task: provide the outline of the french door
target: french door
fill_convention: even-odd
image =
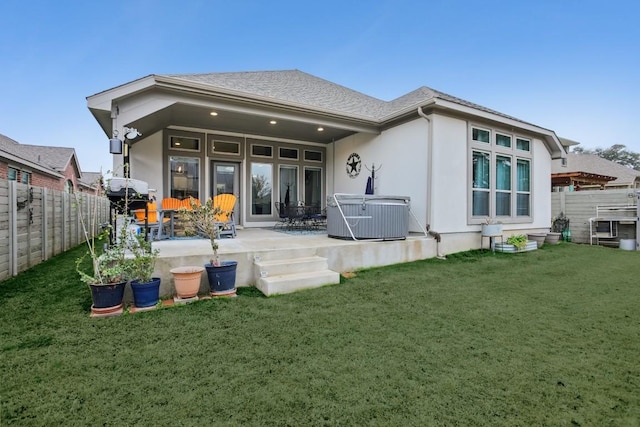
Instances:
[[[236,224],[242,223],[239,215],[241,211],[240,206],[241,201],[240,192],[240,164],[231,162],[223,162],[212,160],[211,175],[211,197],[221,194],[232,194],[236,196],[237,200],[234,210],[234,216]]]

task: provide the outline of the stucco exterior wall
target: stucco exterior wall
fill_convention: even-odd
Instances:
[[[371,167],[372,163],[382,167],[376,174],[375,194],[410,196],[412,211],[423,225],[430,224],[431,228],[440,233],[462,233],[457,239],[456,249],[479,245],[480,224],[469,224],[470,149],[468,142],[469,122],[464,119],[441,115],[430,115],[431,124],[421,118],[401,125],[377,135],[356,134],[335,143],[333,192],[364,194],[367,177],[371,175],[364,165]],[[504,224],[505,233],[534,229],[544,229],[549,227],[551,218],[550,193],[551,156],[541,139],[532,138],[532,222]],[[346,162],[351,153],[357,153],[361,158],[363,165],[359,176],[353,179],[346,174]],[[419,232],[420,228],[411,220],[410,231]],[[474,233],[470,238],[463,233]],[[430,139],[434,144],[429,147]],[[495,128],[495,124],[486,126]],[[431,167],[431,175],[427,176]]]
[[[159,202],[164,197],[163,192],[163,182],[162,169],[163,155],[162,132],[159,131],[136,142],[131,149],[130,154],[131,176],[148,183],[149,188],[156,190],[156,198]]]
[[[551,214],[551,183],[552,163],[551,156],[541,140],[539,139],[533,139],[533,174],[532,178],[533,204],[533,223],[530,227],[539,228],[550,228],[552,216]]]
[[[411,210],[424,227],[426,219],[426,203],[428,124],[424,119],[412,121],[382,132],[380,135],[358,134],[345,138],[335,143],[334,168],[333,172],[334,192],[360,194],[365,194],[367,179],[371,174],[367,167],[371,168],[374,163],[376,168],[375,195],[409,196],[411,200]],[[362,163],[360,174],[355,178],[349,178],[346,169],[346,161],[353,152],[360,156]],[[420,231],[420,227],[411,220],[410,231]]]
[[[431,119],[434,144],[432,148],[433,164],[431,208],[431,227],[440,233],[446,233],[468,231],[474,229],[467,226],[467,206],[468,178],[467,165],[468,159],[467,136],[467,121],[439,115],[432,115]]]

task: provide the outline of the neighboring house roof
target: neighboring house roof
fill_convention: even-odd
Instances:
[[[0,155],[17,163],[21,163],[25,165],[58,178],[64,178],[64,173],[71,162],[74,167],[74,172],[79,179],[81,179],[81,171],[74,148],[64,147],[57,147],[21,144],[14,140],[4,135],[0,134]]]
[[[623,186],[634,185],[636,181],[640,181],[640,171],[635,170],[598,156],[593,154],[568,153],[567,158],[567,164],[565,168],[557,164],[552,165],[552,174],[564,174],[574,172],[580,172],[611,177],[617,178],[606,185],[608,186]]]
[[[85,172],[83,171],[79,182],[83,185],[90,188],[101,187],[103,182],[103,175],[99,172]]]

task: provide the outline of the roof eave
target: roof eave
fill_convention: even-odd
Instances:
[[[442,99],[436,98],[433,107],[445,110],[452,110],[467,115],[473,116],[490,121],[499,122],[511,127],[517,128],[539,135],[542,139],[550,154],[552,159],[561,159],[566,158],[567,154],[565,149],[554,131],[547,129],[525,122],[490,112],[481,110]]]
[[[28,167],[32,169],[53,177],[59,178],[63,178],[65,176],[50,169],[37,164],[31,161],[27,160],[6,152],[7,151],[0,151],[0,157],[8,160]]]

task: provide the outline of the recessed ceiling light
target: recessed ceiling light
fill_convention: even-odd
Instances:
[[[317,131],[321,132],[324,131],[324,128],[322,127],[319,127],[318,126]]]
[[[275,120],[272,120],[271,119],[270,124],[274,125],[277,124],[277,121]]]
[[[218,114],[217,112],[213,111],[209,113],[211,114],[209,115],[213,116],[217,116]]]

